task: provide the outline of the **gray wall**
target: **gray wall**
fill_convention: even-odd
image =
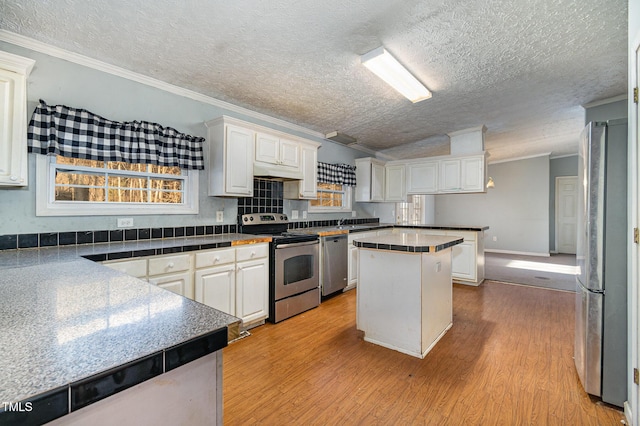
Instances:
[[[628,115],[627,99],[616,101],[592,107],[585,108],[585,124],[586,124],[592,121],[606,121],[611,119],[626,118]]]
[[[36,64],[28,80],[28,112],[30,116],[40,98],[51,104],[63,104],[73,107],[83,108],[110,119],[120,121],[145,120],[172,127],[189,134],[206,137],[205,121],[224,114],[278,129],[276,126],[239,113],[177,95],[123,78],[0,41],[0,50],[34,59]],[[35,160],[30,154],[29,169],[29,187],[22,189],[0,189],[0,235],[6,234],[116,229],[116,216],[69,217],[35,217]],[[215,211],[225,210],[225,224],[236,223],[237,201],[232,198],[210,197],[206,195],[206,173],[200,172],[200,202],[198,215],[134,216],[135,227],[154,227],[215,224]],[[320,161],[353,164],[355,158],[367,155],[339,144],[284,129],[279,129],[324,143],[317,154]],[[308,202],[304,201],[285,202],[285,212],[289,213],[291,209],[306,210]],[[309,215],[310,219],[328,219],[344,216],[344,214]],[[359,206],[354,206],[359,217],[367,217],[367,212]]]
[[[549,250],[552,252],[556,252],[555,241],[555,216],[556,180],[557,177],[566,176],[577,176],[578,172],[578,155],[551,159],[550,162],[549,197],[549,220],[550,224],[549,229]]]
[[[476,194],[458,194],[436,195],[435,213],[436,225],[465,225],[490,226],[489,230],[485,232],[485,249],[508,252],[547,255],[549,251],[549,177],[550,161],[548,156],[531,158],[488,165],[488,175],[492,177],[496,188],[488,189],[486,193]]]

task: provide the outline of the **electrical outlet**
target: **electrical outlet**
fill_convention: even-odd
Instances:
[[[493,236],[492,241],[496,242],[498,240],[497,236]]]
[[[297,210],[292,210],[291,213],[291,219],[298,219],[298,217],[299,211]]]
[[[117,227],[120,228],[130,228],[134,226],[134,219],[132,218],[118,218],[117,221]]]
[[[356,216],[356,211],[352,211],[351,214],[352,218],[355,218]]]
[[[307,211],[303,211],[302,214],[303,219],[307,219]]]
[[[223,222],[224,218],[224,211],[216,211],[216,222]]]

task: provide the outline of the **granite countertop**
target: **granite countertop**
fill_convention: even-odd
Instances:
[[[60,403],[74,402],[71,396],[78,383],[146,357],[154,356],[156,361],[161,359],[160,373],[195,359],[182,357],[186,350],[202,357],[201,348],[206,346],[211,353],[227,345],[227,327],[240,321],[235,317],[89,260],[102,260],[172,253],[270,241],[271,237],[237,234],[221,234],[213,236],[175,238],[159,240],[77,245],[0,251],[0,316],[4,324],[0,331],[0,401],[12,403],[40,398],[58,392]],[[0,409],[0,424],[4,417]],[[193,352],[194,342],[198,348]]]
[[[354,240],[353,243],[356,247],[369,249],[386,250],[417,253],[434,253],[454,246],[463,242],[463,238],[448,236],[432,236],[426,235],[401,233],[381,236],[372,236]]]
[[[363,232],[388,228],[411,228],[426,229],[445,230],[468,231],[481,232],[489,229],[489,226],[455,225],[404,225],[385,223],[374,223],[370,224],[363,224],[336,226],[318,227],[295,229],[296,232],[311,234],[316,234],[321,237],[326,236]]]

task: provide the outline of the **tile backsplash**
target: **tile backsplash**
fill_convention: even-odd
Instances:
[[[279,181],[264,179],[254,179],[253,197],[238,198],[238,215],[253,213],[283,213],[283,182]]]

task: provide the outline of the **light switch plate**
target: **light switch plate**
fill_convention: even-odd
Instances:
[[[297,210],[292,210],[291,213],[291,219],[298,219],[298,217],[299,211]]]
[[[216,222],[223,222],[224,218],[224,211],[216,211]]]
[[[303,219],[306,219],[307,217],[307,211],[303,211],[302,214]]]

